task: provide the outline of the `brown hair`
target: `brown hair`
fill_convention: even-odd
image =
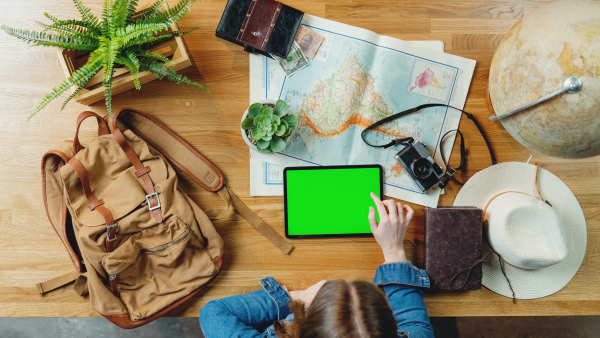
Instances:
[[[297,300],[290,303],[290,308],[295,317],[293,323],[283,323],[275,322],[274,327],[278,337],[284,338],[317,337],[392,337],[397,336],[396,323],[391,309],[382,291],[377,287],[369,282],[359,281],[332,280],[323,285],[317,294],[306,312],[303,302]]]

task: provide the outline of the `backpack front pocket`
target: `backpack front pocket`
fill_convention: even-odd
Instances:
[[[174,215],[170,218],[155,226],[131,235],[125,240],[111,253],[104,257],[102,264],[107,273],[114,292],[118,292],[123,303],[129,312],[132,321],[138,321],[149,317],[189,294],[206,283],[220,270],[205,248],[205,241],[198,238],[190,228]]]

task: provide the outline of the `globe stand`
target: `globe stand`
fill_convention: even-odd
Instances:
[[[555,92],[545,96],[537,100],[522,107],[507,113],[498,116],[494,113],[488,120],[492,121],[506,117],[531,107],[549,99],[560,94],[564,92],[571,94],[579,92],[582,88],[582,84],[581,80],[575,77],[568,77],[564,82],[562,88]]]
[[[569,159],[587,158],[600,155],[600,72],[598,66],[600,62],[600,31],[597,26],[600,15],[600,0],[555,0],[547,3],[526,15],[509,30],[497,47],[490,65],[487,93],[491,120],[498,120],[507,132],[518,142],[532,150],[548,156]]]

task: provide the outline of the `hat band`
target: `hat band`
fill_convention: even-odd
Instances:
[[[540,163],[538,161],[536,164],[536,171],[534,183],[535,183],[535,189],[539,197],[520,191],[505,191],[497,194],[490,198],[482,210],[482,216],[481,220],[483,225],[485,221],[487,208],[494,199],[504,194],[509,193],[517,193],[527,195],[538,199],[552,206],[549,202],[542,197],[539,189],[538,180],[538,176],[540,167]],[[516,266],[506,261],[501,255],[496,252],[485,236],[484,237],[488,243],[489,248],[498,256],[501,270],[507,282],[512,293],[513,302],[516,304],[516,296],[513,288],[508,277],[505,272],[503,264],[505,263],[509,265],[518,269],[525,270],[534,270],[532,269],[527,269]]]
[[[486,204],[485,205],[482,212],[483,221],[485,221],[485,217],[486,211],[489,205],[494,199],[503,194],[511,192],[523,194],[537,198],[546,203],[552,206],[549,202],[542,197],[540,192],[539,190],[538,179],[538,175],[540,167],[540,163],[538,161],[536,164],[536,173],[534,183],[535,181],[535,188],[538,195],[538,197],[532,195],[524,192],[518,191],[507,191],[499,193],[490,198]]]
[[[467,275],[463,282],[458,286],[452,289],[459,289],[463,287],[466,283],[473,268],[481,263],[486,264],[485,258],[487,254],[480,259],[476,260],[471,266],[464,269],[458,272],[451,278],[450,285],[452,285],[455,279],[462,273],[467,272]],[[503,194],[512,192],[517,193],[523,194],[537,198],[534,196],[523,192],[517,191],[505,191],[495,195],[487,202],[482,211],[482,218],[480,218],[481,223],[483,227],[485,221],[485,217],[486,211],[489,205],[494,199]],[[513,265],[505,260],[500,254],[496,252],[488,241],[488,245],[493,252],[497,255],[502,262],[512,266],[518,269],[526,270],[530,270]],[[510,281],[506,280],[510,285]],[[536,176],[537,179],[537,173]]]
[[[539,190],[538,179],[538,175],[540,167],[540,163],[538,161],[536,164],[536,173],[534,183],[535,181],[535,187],[538,197],[521,191],[505,191],[497,194],[490,198],[482,210],[482,226],[486,218],[486,213],[487,209],[493,200],[498,197],[504,194],[509,193],[517,193],[522,194],[536,198],[546,203],[551,206],[552,206],[547,200],[543,199]],[[505,260],[501,255],[496,252],[489,242],[488,242],[490,249],[503,261],[507,264],[519,269],[526,270],[535,270],[533,269],[527,269],[523,268],[513,265]]]

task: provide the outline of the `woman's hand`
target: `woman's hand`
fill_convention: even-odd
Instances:
[[[377,225],[375,209],[369,206],[369,213],[368,217],[373,235],[381,247],[386,262],[407,261],[406,255],[403,245],[403,241],[409,225],[414,213],[413,209],[407,205],[403,205],[399,202],[395,202],[392,200],[384,200],[383,202],[372,192],[371,196],[376,205],[380,221]]]
[[[317,293],[320,289],[328,280],[322,280],[317,283],[304,290],[292,291],[288,291],[287,287],[283,285],[282,286],[283,289],[288,292],[292,301],[297,300],[304,302],[306,308],[308,308]]]

